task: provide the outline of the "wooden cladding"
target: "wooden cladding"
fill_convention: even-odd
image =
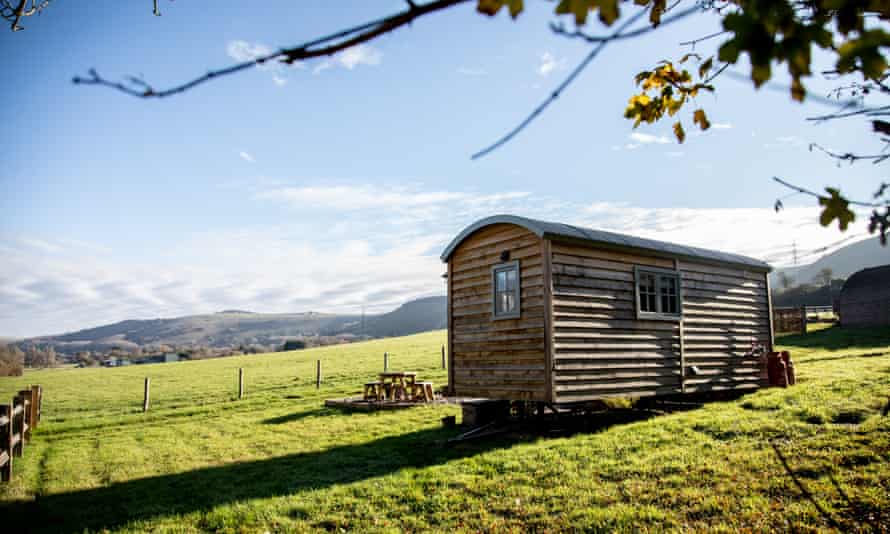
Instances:
[[[602,250],[576,245],[552,243],[554,351],[553,379],[556,402],[575,402],[611,396],[643,396],[718,389],[758,387],[760,361],[747,355],[752,343],[770,343],[766,275],[742,269],[655,258],[636,253]],[[673,322],[636,319],[635,268],[656,268],[680,273],[682,319]],[[695,366],[695,375],[687,371]]]
[[[768,282],[764,271],[740,266],[674,259],[633,251],[545,239],[517,225],[501,223],[483,227],[465,238],[449,257],[448,301],[450,380],[451,392],[460,396],[567,403],[588,401],[613,396],[643,396],[726,389],[757,388],[760,384],[760,360],[750,355],[752,344],[771,346],[772,338]],[[638,317],[635,272],[637,268],[679,273],[680,313],[668,320]],[[519,317],[495,320],[492,316],[492,267],[506,262],[519,262]]]
[[[513,225],[497,224],[480,230],[463,241],[455,250],[449,262],[449,318],[452,359],[452,381],[454,394],[462,396],[503,398],[522,400],[546,400],[548,373],[545,356],[547,307],[542,247],[543,241],[530,231]],[[506,252],[509,256],[509,262],[518,262],[519,278],[518,298],[520,311],[515,317],[494,319],[492,312],[493,301],[492,266],[504,264],[502,254]]]

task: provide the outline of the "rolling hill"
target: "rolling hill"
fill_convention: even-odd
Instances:
[[[273,345],[281,344],[285,339],[315,336],[363,336],[376,337],[399,336],[444,328],[446,324],[446,301],[444,295],[411,301],[388,313],[365,316],[363,325],[362,315],[345,315],[311,312],[275,314],[256,313],[238,310],[227,310],[211,314],[141,320],[128,320],[60,335],[32,338],[21,342],[52,346],[58,351],[70,353],[82,350],[106,350],[116,346],[126,350],[148,345],[227,347],[252,344]]]
[[[872,237],[844,246],[812,263],[800,266],[794,266],[777,269],[770,274],[770,283],[773,288],[780,288],[779,279],[781,272],[793,279],[794,285],[807,284],[812,283],[814,278],[825,268],[831,269],[834,278],[845,279],[854,273],[862,269],[881,265],[890,264],[890,246],[882,247],[877,238]]]

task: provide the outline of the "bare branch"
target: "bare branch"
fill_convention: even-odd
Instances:
[[[873,164],[881,163],[890,158],[890,153],[886,152],[882,154],[858,155],[850,152],[842,153],[838,153],[827,149],[816,143],[810,143],[809,148],[811,150],[816,149],[840,161],[846,161],[852,164],[860,160],[872,160]],[[890,143],[890,140],[885,140],[885,143]]]
[[[863,108],[855,111],[843,113],[837,113],[813,117],[808,117],[807,120],[820,122],[859,115],[863,115],[873,117],[890,115],[890,105],[873,108]]]
[[[608,44],[614,40],[620,40],[624,34],[624,30],[639,20],[648,10],[643,9],[635,14],[617,28],[607,39],[600,41],[574,69],[564,81],[557,86],[555,90],[524,119],[515,127],[494,143],[472,155],[471,159],[478,159],[490,153],[505,144],[522,131],[559,97],[564,90],[569,86],[603,49]],[[676,14],[674,18],[684,17],[700,11],[699,6],[694,6]]]
[[[778,183],[801,194],[804,194],[819,199],[828,198],[823,195],[796,185],[774,176],[772,179]],[[879,203],[855,201],[856,200],[848,200],[849,204],[865,207],[876,208],[885,207],[885,204]]]
[[[371,40],[408,24],[422,16],[468,2],[470,0],[436,0],[423,5],[415,4],[407,10],[399,13],[328,35],[290,48],[286,48],[222,69],[211,71],[186,83],[163,90],[156,90],[146,82],[136,84],[111,81],[102,77],[93,68],[88,72],[89,77],[75,77],[72,81],[76,84],[105,86],[135,97],[146,98],[162,98],[184,92],[211,80],[258,66],[270,61],[279,60],[288,64],[308,59],[332,55],[351,47]]]
[[[8,0],[0,0],[0,16],[11,22],[11,31],[16,32],[24,29],[24,27],[19,25],[22,18],[38,14],[50,4],[51,0],[43,0],[38,5],[37,0],[20,0],[16,6],[11,5]]]
[[[647,26],[618,35],[614,34],[601,36],[588,34],[576,28],[574,31],[568,31],[562,23],[551,23],[550,28],[555,34],[570,38],[577,38],[592,43],[599,43],[636,37],[656,30],[660,27],[677,21],[687,16],[692,13],[701,10],[696,7],[688,9],[684,11],[663,19],[658,26]]]
[[[702,37],[678,43],[682,46],[690,46],[694,49],[697,44],[704,41],[721,36],[729,32],[725,30],[706,35]]]

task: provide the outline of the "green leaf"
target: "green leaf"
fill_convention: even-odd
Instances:
[[[477,11],[492,17],[499,12],[504,6],[508,7],[511,17],[515,19],[523,10],[523,0],[478,0],[477,7]]]
[[[855,213],[849,209],[849,201],[841,195],[838,189],[832,188],[825,188],[830,197],[819,197],[819,204],[824,207],[820,215],[820,225],[827,226],[831,224],[833,220],[838,219],[838,226],[841,231],[846,231],[850,223],[855,220]]]

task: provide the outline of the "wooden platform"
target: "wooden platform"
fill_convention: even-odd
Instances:
[[[327,399],[324,406],[345,409],[363,411],[390,410],[402,409],[419,406],[428,406],[438,404],[445,404],[454,403],[454,400],[445,398],[437,398],[433,401],[429,402],[417,401],[386,401],[382,402],[368,401],[359,397],[334,399]]]

